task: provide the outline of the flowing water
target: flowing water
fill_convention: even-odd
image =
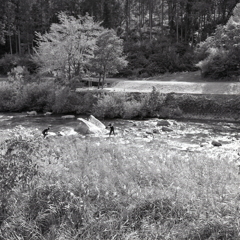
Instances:
[[[183,121],[177,120],[171,127],[175,130],[171,132],[162,132],[158,135],[163,139],[173,140],[179,143],[196,144],[200,144],[204,142],[209,141],[213,139],[221,139],[223,144],[224,142],[228,143],[233,140],[238,140],[240,137],[240,123],[212,121],[182,120]],[[51,125],[51,131],[56,133],[61,130],[62,127],[71,127],[75,128],[80,121],[76,119],[80,117],[86,119],[88,118],[85,116],[75,116],[75,118],[65,119],[61,117],[64,115],[50,115],[46,116],[43,114],[39,114],[35,116],[29,116],[25,113],[0,113],[0,130],[8,129],[12,129],[17,126],[20,125],[26,128],[36,128],[41,131]],[[140,132],[144,134],[156,128],[157,119],[152,119],[140,121],[132,121],[119,119],[111,120],[114,124],[120,133],[126,130],[130,132],[130,134],[137,136],[137,133],[140,137]],[[107,126],[110,121],[108,120],[101,121]]]

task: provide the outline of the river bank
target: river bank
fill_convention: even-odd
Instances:
[[[218,123],[182,122],[171,120],[150,119],[145,121],[126,120],[117,122],[116,135],[109,138],[108,134],[87,136],[80,135],[64,136],[49,135],[46,139],[42,137],[40,129],[17,126],[11,129],[1,129],[1,141],[4,133],[8,134],[7,140],[0,143],[0,161],[2,172],[0,186],[0,190],[5,193],[1,195],[2,206],[1,225],[2,233],[6,239],[11,239],[12,234],[30,239],[33,234],[46,239],[54,239],[61,234],[66,239],[93,239],[97,237],[101,239],[140,239],[216,239],[238,239],[239,233],[239,220],[235,217],[239,215],[239,189],[240,179],[238,174],[239,142],[238,134],[240,130],[240,125],[228,123]],[[211,144],[212,139],[221,141],[222,146],[216,147]]]

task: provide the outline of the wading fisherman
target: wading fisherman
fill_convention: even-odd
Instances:
[[[48,134],[48,132],[50,128],[50,126],[48,126],[48,128],[43,130],[42,132],[44,139]]]
[[[108,126],[110,127],[109,137],[111,134],[114,134],[115,136],[114,127],[112,123],[111,122]]]

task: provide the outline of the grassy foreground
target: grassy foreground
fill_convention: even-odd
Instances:
[[[0,166],[1,170],[0,183],[0,239],[7,240],[20,239],[63,240],[82,239],[169,239],[240,239],[239,234],[240,230],[239,205],[240,201],[239,188],[240,179],[236,167],[231,157],[212,155],[205,153],[191,153],[169,150],[167,146],[155,141],[147,143],[119,143],[118,138],[100,139],[64,138],[42,139],[41,137],[15,136],[10,140],[1,144]]]

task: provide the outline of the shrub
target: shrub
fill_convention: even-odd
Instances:
[[[85,92],[77,93],[78,98],[79,100],[77,104],[77,107],[76,112],[79,114],[90,114],[94,105],[97,104],[99,94],[100,95],[102,95],[102,93],[98,91],[96,92],[90,91],[92,92]]]
[[[7,75],[14,67],[19,66],[24,67],[31,73],[35,73],[37,66],[33,59],[32,59],[31,55],[24,55],[20,56],[16,54],[13,55],[9,54],[5,54],[0,60],[0,73]]]
[[[0,168],[1,172],[0,179],[0,226],[6,218],[10,215],[9,211],[10,199],[13,189],[17,186],[20,186],[22,190],[26,189],[29,185],[30,181],[38,174],[37,165],[34,163],[29,155],[33,150],[35,146],[32,145],[31,141],[25,140],[20,140],[16,138],[11,139],[6,141],[0,145],[0,149],[1,153],[0,158]]]
[[[134,100],[126,101],[123,104],[123,113],[122,117],[126,119],[131,119],[135,118],[144,117],[144,113],[142,112],[143,106],[143,102],[140,102],[133,99]]]
[[[161,109],[163,105],[165,97],[158,91],[157,91],[155,87],[154,86],[151,92],[145,99],[145,103],[143,109],[148,113],[145,115],[153,117],[157,117],[159,112]]]
[[[0,111],[4,112],[7,111],[14,111],[16,110],[17,96],[18,95],[17,90],[12,84],[6,84],[0,88]]]
[[[99,118],[115,118],[120,117],[122,116],[124,111],[123,108],[124,96],[123,94],[119,94],[113,93],[115,94],[108,94],[99,99],[96,105],[94,105],[92,113],[93,113],[93,115]]]
[[[49,82],[44,82],[37,84],[38,83],[33,83],[22,86],[21,90],[18,94],[17,103],[18,101],[18,111],[25,110],[33,110],[41,112],[44,111],[50,111],[51,109],[54,98],[55,92],[55,87],[53,83]]]
[[[9,73],[13,67],[17,66],[19,61],[20,61],[20,59],[19,55],[17,55],[5,54],[0,60],[0,69],[2,74],[7,75],[8,71]]]

